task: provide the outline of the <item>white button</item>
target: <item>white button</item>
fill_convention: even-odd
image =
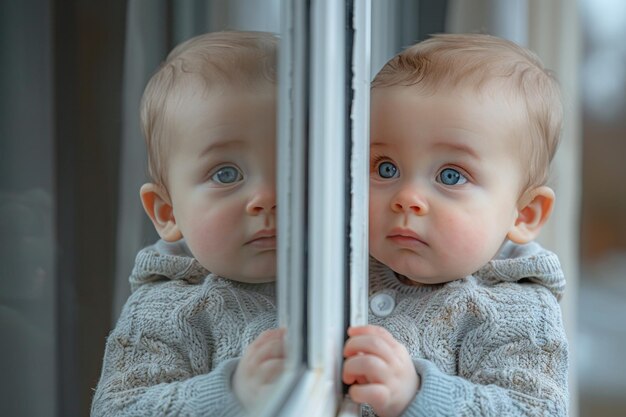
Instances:
[[[379,317],[385,317],[389,315],[393,310],[395,306],[394,298],[390,295],[385,293],[379,293],[372,296],[370,300],[370,307],[373,314]]]

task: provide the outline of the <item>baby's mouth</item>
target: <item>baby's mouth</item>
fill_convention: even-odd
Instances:
[[[423,238],[413,231],[409,229],[400,228],[396,228],[391,231],[386,237],[393,242],[402,246],[412,247],[425,246],[429,246]]]
[[[276,249],[276,229],[265,229],[267,230],[262,230],[254,234],[250,240],[246,242],[246,244],[260,249]]]

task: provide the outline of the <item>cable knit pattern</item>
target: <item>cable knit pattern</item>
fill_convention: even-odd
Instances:
[[[232,281],[209,273],[192,258],[185,254],[184,248],[161,243],[139,252],[130,280],[133,291],[124,308],[117,324],[107,340],[102,372],[93,400],[91,413],[92,417],[109,416],[238,416],[245,413],[231,390],[231,377],[243,350],[263,331],[276,326],[275,288],[273,283],[261,284],[248,284]]]
[[[413,401],[404,412],[405,416],[435,417],[440,416],[566,416],[568,399],[567,382],[568,358],[567,342],[557,299],[563,295],[565,280],[557,257],[534,243],[521,246],[507,243],[497,257],[476,273],[463,279],[439,285],[410,286],[401,282],[393,271],[374,259],[370,259],[370,297],[384,291],[395,300],[395,309],[387,317],[378,317],[370,311],[370,323],[384,327],[406,346],[421,378],[421,386]],[[371,408],[365,406],[363,415],[373,415]]]

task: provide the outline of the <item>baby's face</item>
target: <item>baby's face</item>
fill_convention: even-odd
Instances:
[[[370,222],[370,251],[372,255],[395,271],[419,283],[441,283],[461,278],[476,271],[495,256],[518,215],[517,203],[523,181],[518,133],[521,129],[523,109],[514,104],[466,89],[439,92],[429,95],[422,94],[416,87],[389,87],[373,89],[371,103]]]
[[[198,92],[185,100],[184,106],[179,106],[171,133],[172,142],[168,159],[168,183],[175,219],[191,251],[199,262],[211,272],[237,281],[254,283],[272,281],[276,274],[276,191],[275,187],[276,101],[274,88],[268,86],[256,91],[232,91],[222,94],[213,93],[208,95]]]

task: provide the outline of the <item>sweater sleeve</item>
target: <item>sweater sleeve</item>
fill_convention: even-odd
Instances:
[[[542,306],[534,315],[528,316],[530,309],[510,309],[507,313],[511,315],[505,323],[493,322],[480,326],[463,337],[458,356],[458,376],[444,373],[431,361],[424,359],[413,359],[416,369],[421,378],[421,386],[413,401],[405,411],[404,416],[434,417],[453,416],[567,416],[568,393],[567,384],[568,353],[566,337],[562,326],[559,307],[554,297],[546,295]]]
[[[196,354],[180,342],[178,338],[162,332],[157,328],[169,329],[169,323],[157,320],[139,320],[133,306],[142,303],[129,300],[119,321],[107,341],[101,378],[94,394],[91,411],[91,417],[127,416],[142,417],[188,416],[243,416],[245,411],[231,389],[231,379],[239,359],[227,359],[210,371],[205,364],[198,365],[202,360],[209,361],[212,353],[202,340],[195,339]],[[139,315],[145,316],[147,312],[143,309]]]
[[[232,359],[223,362],[208,374],[200,375],[181,381],[162,381],[156,385],[131,387],[124,376],[119,374],[105,379],[103,384],[98,386],[93,400],[91,412],[91,417],[126,416],[202,416],[211,415],[229,417],[236,417],[244,415],[244,410],[230,389],[230,380],[238,359]],[[131,380],[133,375],[127,375]],[[153,370],[159,372],[157,368]]]

